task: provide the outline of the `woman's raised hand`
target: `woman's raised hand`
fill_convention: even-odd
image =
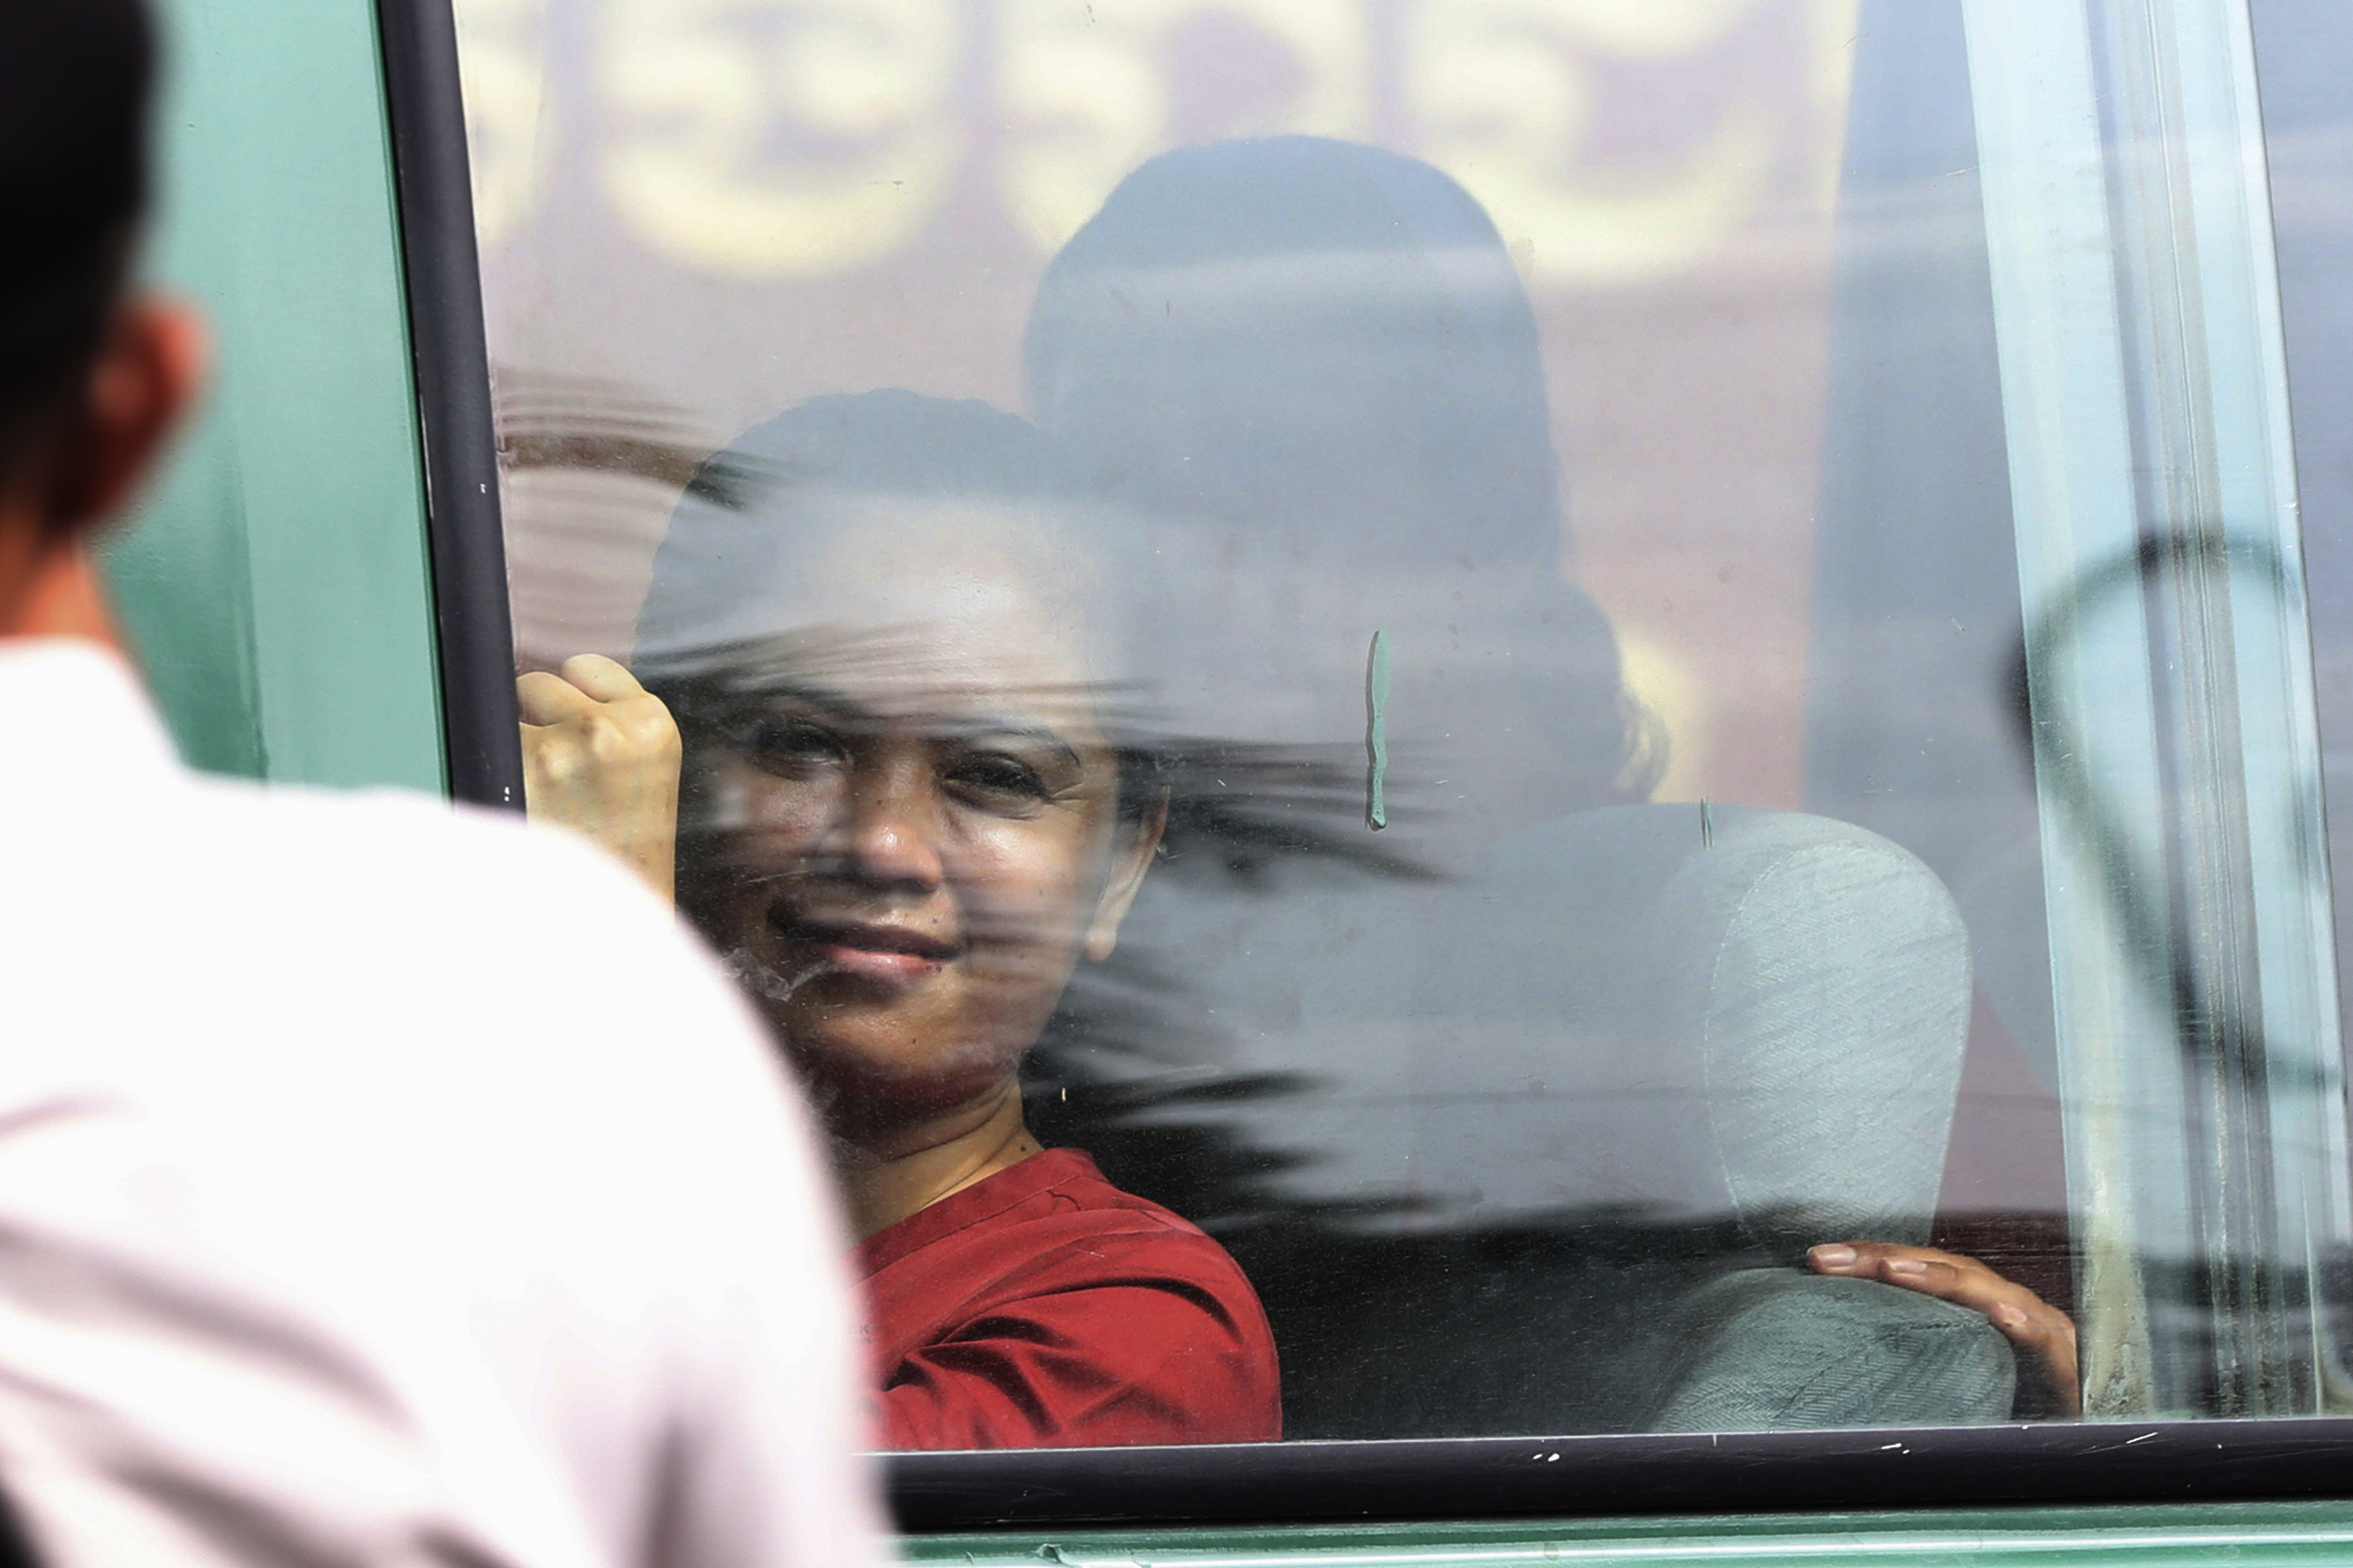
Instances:
[[[559,674],[534,671],[518,679],[527,811],[533,818],[564,825],[605,847],[628,865],[666,900],[675,897],[675,865],[681,749],[679,731],[667,708],[616,661],[598,655],[580,655],[564,662]]]
[[[1861,1240],[1818,1245],[1809,1250],[1808,1264],[1819,1274],[1872,1279],[1936,1297],[1984,1314],[2012,1343],[2020,1358],[2022,1372],[2041,1382],[2050,1410],[2064,1418],[2079,1416],[2081,1406],[2076,1326],[2073,1319],[2030,1291],[1969,1257],[1922,1247]]]

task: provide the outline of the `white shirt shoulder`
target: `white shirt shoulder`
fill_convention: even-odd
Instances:
[[[878,1550],[842,1239],[800,1108],[747,1008],[663,905],[585,843],[417,797],[274,790],[194,778],[147,752],[144,704],[109,688],[122,677],[0,653],[0,725],[46,713],[48,766],[0,761],[0,821],[34,825],[0,844],[0,980],[17,1000],[0,1068],[0,1470],[50,1563],[471,1561],[546,1564],[868,1563]]]

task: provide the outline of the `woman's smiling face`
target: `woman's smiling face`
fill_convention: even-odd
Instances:
[[[745,973],[837,1133],[856,1137],[959,1105],[1004,1083],[1050,1016],[1082,953],[1105,958],[1158,835],[1120,819],[1118,757],[1097,715],[1089,652],[1001,548],[962,510],[911,529],[903,516],[873,529],[843,528],[795,590],[809,612],[771,676],[697,759],[698,784],[717,833],[695,913]]]

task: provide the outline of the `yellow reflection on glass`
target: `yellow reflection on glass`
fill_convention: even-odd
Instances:
[[[927,223],[943,198],[965,139],[951,105],[954,71],[961,48],[960,6],[952,0],[878,0],[790,6],[745,0],[609,0],[599,21],[597,64],[600,98],[611,120],[599,168],[611,199],[646,242],[679,261],[725,276],[781,277],[843,271],[896,251]]]
[[[1207,47],[1244,39],[1279,54],[1288,68],[1282,104],[1242,123],[1215,125],[1215,134],[1361,135],[1368,129],[1370,69],[1364,6],[1355,0],[1005,0],[999,7],[1000,87],[1010,134],[1000,171],[1006,199],[1019,225],[1043,252],[1052,253],[1093,213],[1118,181],[1145,159],[1184,138],[1171,94],[1172,47],[1180,25],[1204,24]]]
[[[1717,41],[1757,6],[1757,0],[1550,0],[1527,9],[1542,12],[1552,27],[1598,51],[1623,57],[1656,58],[1689,53]]]
[[[1665,641],[1621,622],[1617,629],[1624,685],[1628,696],[1652,714],[1665,739],[1667,765],[1648,797],[1660,802],[1703,800],[1709,792],[1708,760],[1713,725],[1707,688],[1690,661]]]
[[[1530,242],[1536,281],[1578,285],[1629,282],[1686,267],[1720,243],[1763,194],[1775,146],[1777,115],[1768,105],[1743,105],[1731,109],[1679,167],[1616,173],[1581,168],[1578,158],[1592,115],[1590,56],[1686,53],[1729,32],[1755,0],[1447,0],[1419,6],[1410,26],[1404,71],[1410,107],[1424,127],[1427,155],[1452,173],[1515,235]]]
[[[528,215],[548,160],[543,109],[546,71],[544,33],[546,0],[459,0],[455,8],[460,42],[461,82],[468,123],[468,141],[478,240],[485,250],[496,246]]]

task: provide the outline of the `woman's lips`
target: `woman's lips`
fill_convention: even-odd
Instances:
[[[904,984],[925,979],[940,971],[945,961],[907,952],[823,942],[815,945],[814,952],[830,970],[861,979]]]
[[[910,929],[882,923],[788,920],[784,930],[791,940],[830,970],[857,978],[902,985],[931,977],[959,955],[958,946]]]

